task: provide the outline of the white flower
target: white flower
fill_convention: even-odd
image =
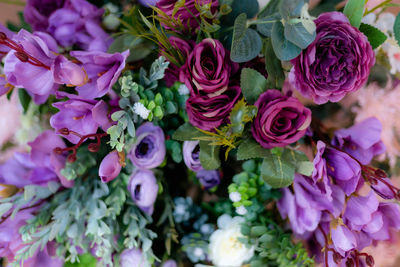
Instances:
[[[185,84],[181,84],[179,88],[178,89],[179,94],[182,95],[187,95],[189,94],[189,90]]]
[[[238,192],[231,192],[229,195],[230,200],[233,202],[237,202],[241,200],[241,194]]]
[[[147,119],[149,115],[150,112],[142,103],[138,102],[134,104],[133,109],[134,113],[138,114],[142,119]]]
[[[400,71],[400,48],[397,42],[393,38],[389,38],[382,46],[382,48],[386,53],[388,57],[391,67],[391,71],[390,69],[391,74],[395,74]]]
[[[217,267],[239,267],[245,262],[249,260],[253,257],[254,253],[254,247],[249,248],[239,241],[238,238],[243,236],[240,231],[240,224],[245,220],[241,217],[237,217],[231,218],[231,217],[226,215],[221,215],[224,216],[223,220],[218,219],[218,225],[223,225],[223,227],[217,230],[212,234],[210,238],[209,251],[209,257],[213,264]],[[230,220],[228,223],[227,219],[229,217],[230,217]]]
[[[236,213],[240,215],[245,215],[247,213],[247,209],[242,205],[236,208]]]

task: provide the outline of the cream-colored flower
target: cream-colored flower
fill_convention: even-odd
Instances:
[[[227,215],[222,215],[218,220],[218,225],[220,229],[216,230],[210,237],[209,252],[209,256],[213,264],[218,267],[239,267],[245,262],[249,260],[253,257],[254,253],[254,247],[249,248],[244,244],[239,241],[238,238],[243,236],[240,231],[240,225],[245,220],[241,217],[236,217],[232,218]]]

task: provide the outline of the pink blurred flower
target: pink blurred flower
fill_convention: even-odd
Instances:
[[[371,9],[381,4],[382,3],[386,1],[384,0],[368,0],[365,5],[366,9],[370,10]]]
[[[14,93],[10,100],[8,100],[6,95],[0,96],[0,130],[1,128],[0,135],[0,147],[1,147],[14,136],[20,125],[20,120],[21,112],[18,106],[18,100],[17,94]]]
[[[362,90],[359,91],[358,98],[359,106],[353,108],[353,111],[357,114],[355,122],[359,122],[367,118],[374,116],[379,119],[382,124],[382,133],[381,138],[387,149],[386,152],[386,156],[389,160],[390,165],[394,166],[396,162],[396,157],[400,156],[400,121],[397,116],[400,112],[400,106],[398,102],[400,98],[400,84],[392,89],[392,83],[389,81],[387,88],[381,88],[376,84],[371,84]]]

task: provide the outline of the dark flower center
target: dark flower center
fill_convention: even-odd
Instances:
[[[198,159],[199,161],[200,146],[198,145],[197,144],[192,153],[192,156],[193,160],[197,161]]]
[[[135,187],[134,192],[135,199],[140,200],[140,197],[141,185],[139,184]]]
[[[151,136],[146,136],[137,146],[135,152],[136,157],[141,158],[149,157],[153,152],[155,147],[154,142],[155,141],[153,137]]]

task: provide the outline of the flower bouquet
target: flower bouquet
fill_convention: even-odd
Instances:
[[[266,266],[396,266],[392,255],[383,264],[376,255],[374,247],[397,242],[400,228],[400,193],[398,185],[400,146],[399,100],[400,94],[400,18],[387,10],[397,5],[389,0],[323,0],[310,3],[305,0],[141,0],[137,1],[27,0],[19,24],[0,25],[0,109],[1,113],[0,158],[0,252],[2,266],[119,266],[123,267],[174,266],[260,267]]]

